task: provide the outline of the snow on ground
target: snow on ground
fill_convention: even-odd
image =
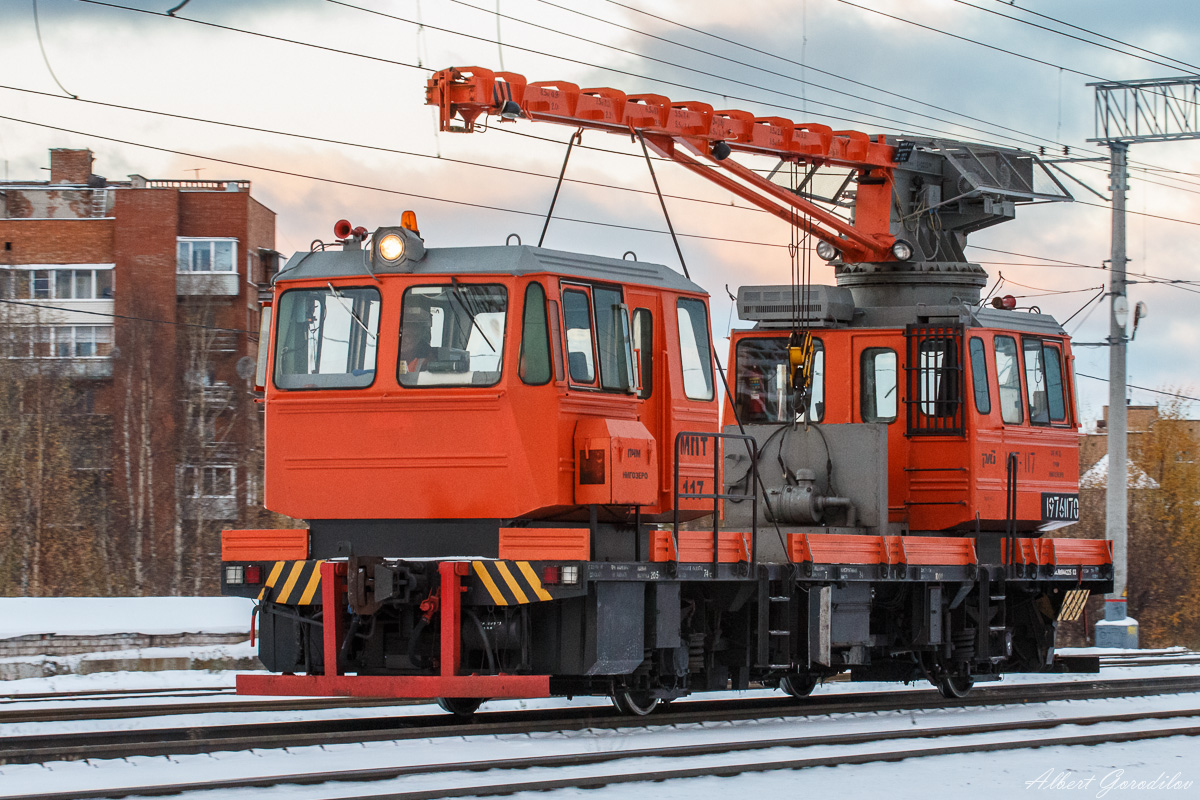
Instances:
[[[764,739],[894,729],[898,724],[920,728],[1022,719],[1062,719],[1113,712],[1142,712],[1200,708],[1200,694],[1124,699],[1025,704],[903,712],[849,713],[813,716],[794,716],[729,723],[544,733],[531,735],[458,737],[153,758],[0,766],[0,799],[4,796],[330,769],[358,769],[394,765],[615,750],[745,739]],[[1073,797],[1200,797],[1200,748],[1195,737],[1179,736],[1142,742],[1038,749],[913,759],[899,762],[744,774],[729,778],[704,778],[514,795],[522,800],[602,799],[652,796],[657,800],[698,800],[756,795],[934,800],[972,793],[986,798]],[[0,639],[32,634],[93,635],[120,633],[238,632],[247,630],[252,602],[238,598],[93,598],[25,599],[0,598]],[[145,689],[233,687],[235,673],[227,671],[165,671],[65,675],[0,683],[0,693],[11,699],[2,708],[49,708],[45,701],[21,700],[22,695],[50,692],[118,692]],[[428,704],[372,708],[196,714],[182,717],[1,725],[0,737],[72,731],[211,725],[237,722],[425,714],[435,710]],[[416,790],[435,784],[433,776],[413,776],[388,782],[208,792],[203,796],[217,800],[303,800]],[[810,757],[829,751],[825,746],[801,751],[783,748],[671,763],[671,768]],[[1100,677],[1129,679],[1200,673],[1200,665],[1165,665],[1146,668],[1105,667]],[[837,682],[818,687],[816,694],[931,691],[928,686]],[[608,704],[599,698],[496,701],[485,704],[483,711]],[[1090,675],[1012,675],[999,685],[1094,680]],[[864,752],[918,749],[927,742],[898,740],[858,746]],[[496,782],[562,777],[549,770],[499,774]],[[1091,649],[1074,653],[1137,656],[1141,652]],[[778,693],[757,691],[700,696],[713,699]],[[83,698],[64,702],[74,708],[113,701]],[[465,773],[458,784],[475,784],[490,773]],[[206,651],[212,648],[171,648],[142,656],[177,655],[180,649]],[[135,702],[123,697],[120,704],[168,702],[160,697]],[[1094,733],[1098,726],[1073,726],[1071,732]],[[1061,728],[1028,738],[1067,732]]]
[[[176,647],[148,647],[53,656],[17,656],[0,658],[0,665],[8,663],[41,665],[47,674],[87,672],[87,662],[102,663],[102,667],[113,662],[147,662],[190,659],[194,662],[207,662],[213,664],[231,664],[257,658],[257,648],[247,641],[233,644],[180,646]],[[13,684],[26,685],[28,680],[38,681],[46,679],[18,679],[10,681],[0,681],[0,693],[11,693]],[[32,689],[39,692],[55,690]],[[153,671],[153,666],[147,666],[147,671]]]
[[[0,601],[0,639],[39,634],[72,635],[99,635],[133,633],[158,635],[186,633],[248,633],[253,603],[251,599],[235,597],[131,597],[109,598],[85,597],[55,598],[24,598],[2,597]]]

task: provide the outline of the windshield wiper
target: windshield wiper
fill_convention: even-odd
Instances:
[[[478,331],[485,342],[493,353],[497,352],[495,346],[491,343],[486,334],[477,322],[475,313],[469,307],[459,294],[464,291],[456,278],[451,277],[452,287],[452,296],[459,304],[468,315],[473,327]]]
[[[377,341],[377,335],[370,331],[350,305],[348,305],[343,295],[328,281],[327,284],[333,296],[352,318],[364,331],[372,341]]]

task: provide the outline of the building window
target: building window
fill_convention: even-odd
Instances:
[[[111,355],[113,344],[113,326],[76,325],[72,326],[21,326],[11,328],[1,343],[3,357],[14,358],[103,358]]]
[[[235,271],[237,260],[237,239],[216,239],[178,238],[177,243],[177,273],[230,273]]]
[[[181,489],[185,496],[195,498],[235,498],[236,476],[236,465],[221,465],[193,466],[189,465],[182,468]]]
[[[51,300],[82,300],[111,299],[113,295],[113,270],[92,268],[55,268],[51,269],[9,270],[0,271],[0,297],[20,299]]]

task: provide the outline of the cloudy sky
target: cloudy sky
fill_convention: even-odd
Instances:
[[[497,244],[511,232],[536,243],[570,129],[522,122],[474,135],[437,134],[434,112],[422,104],[430,69],[474,65],[591,86],[606,86],[876,133],[936,135],[1104,160],[1071,165],[1071,173],[1100,194],[1107,194],[1106,151],[1085,141],[1094,135],[1092,81],[1200,74],[1200,34],[1190,0],[1098,0],[1086,4],[1062,0],[748,0],[742,4],[709,0],[191,0],[171,18],[164,13],[180,0],[38,0],[39,41],[32,0],[0,3],[0,174],[9,179],[45,179],[50,147],[91,147],[97,172],[117,181],[134,172],[151,178],[251,179],[255,196],[278,213],[278,250],[305,249],[341,216],[372,229],[414,209],[429,246]],[[1130,298],[1151,308],[1130,351],[1130,384],[1194,396],[1200,393],[1200,285],[1161,282],[1200,280],[1200,141],[1133,146],[1129,228],[1130,271],[1154,277],[1130,287]],[[1102,199],[1069,180],[1076,203],[1022,208],[1016,220],[973,235],[970,253],[1011,294],[1065,321],[1078,342],[1097,342],[1107,336],[1107,307],[1086,302],[1107,283],[1111,214]],[[624,137],[590,133],[573,159],[545,246],[678,264],[639,151]],[[731,325],[725,285],[788,282],[787,226],[665,163],[657,171],[692,275],[713,294],[718,337]],[[1107,352],[1100,347],[1076,350],[1083,419],[1095,418],[1107,400],[1107,377]],[[1153,403],[1159,396],[1132,389],[1133,403]],[[821,265],[815,282],[833,283],[832,271]]]

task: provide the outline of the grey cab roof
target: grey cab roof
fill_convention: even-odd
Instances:
[[[678,291],[708,294],[703,288],[668,267],[658,264],[553,250],[524,245],[427,249],[424,258],[404,270],[373,270],[378,275],[468,275],[497,274],[518,276],[541,273],[551,273],[598,281],[654,286]],[[296,253],[277,275],[277,280],[308,279],[360,276],[370,279],[370,249],[330,250]]]

